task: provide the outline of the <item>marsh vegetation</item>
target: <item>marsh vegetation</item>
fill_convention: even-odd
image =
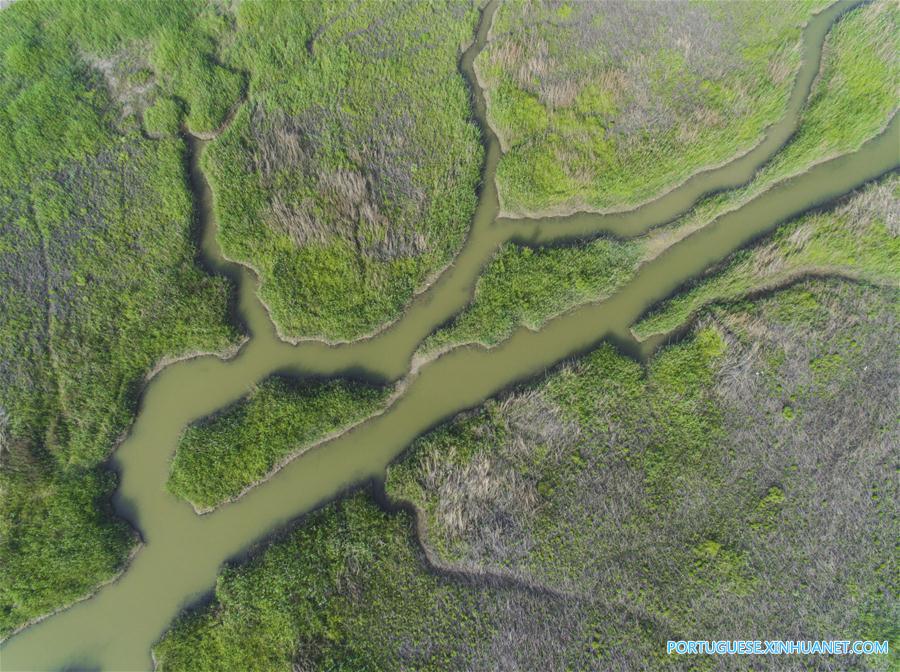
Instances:
[[[476,63],[490,102],[488,119],[502,140],[505,152],[496,173],[504,213],[521,214],[578,209],[607,209],[636,204],[681,181],[697,170],[722,162],[750,148],[785,109],[793,78],[800,62],[799,40],[802,25],[825,2],[785,2],[774,13],[767,2],[727,4],[603,2],[597,3],[511,1],[501,3],[488,44]]]
[[[878,285],[897,286],[900,281],[900,179],[895,175],[847,197],[838,207],[808,214],[782,227],[773,234],[755,245],[735,253],[635,324],[631,331],[641,339],[655,333],[668,333],[687,321],[700,307],[708,303],[738,299],[751,293],[790,282],[805,275],[836,275],[862,280]]]
[[[413,543],[413,519],[405,512],[386,513],[363,491],[317,511],[244,564],[229,566],[220,578],[212,604],[184,616],[154,649],[161,669],[317,669],[330,666],[363,669],[469,669],[501,663],[514,669],[688,669],[691,661],[666,659],[664,642],[674,636],[728,638],[776,631],[795,639],[824,636],[891,638],[893,574],[883,561],[892,551],[898,498],[889,463],[898,438],[891,419],[895,410],[896,290],[816,280],[756,301],[705,311],[685,340],[664,350],[646,368],[606,346],[456,418],[419,439],[387,473],[387,494],[415,505],[423,549]],[[815,659],[815,669],[890,669],[892,658]],[[775,669],[791,669],[792,661],[774,660]]]
[[[418,438],[374,493],[358,491],[320,509],[222,573],[211,604],[186,613],[154,648],[161,669],[455,668],[650,669],[662,663],[665,639],[782,635],[792,639],[896,638],[896,574],[889,562],[898,516],[893,464],[896,435],[897,176],[890,176],[827,208],[808,213],[724,260],[636,324],[637,335],[680,330],[685,335],[643,366],[606,345],[464,412]],[[242,338],[232,319],[230,284],[197,265],[197,199],[189,189],[186,137],[213,138],[200,164],[212,187],[223,252],[258,272],[259,292],[280,335],[292,339],[354,340],[392,323],[460,248],[471,222],[484,151],[457,59],[474,33],[478,7],[469,2],[218,3],[79,3],[20,2],[0,20],[0,483],[0,636],[87,594],[120,571],[137,539],[108,503],[117,482],[105,461],[134,416],[143,383],[159,362],[202,352],[229,353]],[[798,63],[801,25],[825,2],[712,4],[524,3],[502,3],[478,69],[487,86],[487,113],[505,148],[497,174],[502,206],[510,213],[630,206],[749,148],[783,110]],[[671,223],[635,240],[598,237],[543,248],[508,239],[484,267],[468,306],[420,344],[429,358],[465,343],[500,344],[523,326],[536,330],[571,308],[612,296],[663,250],[831,156],[852,152],[886,128],[896,111],[900,12],[892,2],[876,0],[847,13],[834,27],[795,135],[743,186],[705,197]],[[340,378],[301,381],[277,375],[257,381],[240,401],[186,427],[169,473],[168,490],[204,510],[235,498],[302,450],[381,412],[395,388]],[[759,296],[812,270],[865,282],[815,281]],[[850,660],[858,669],[889,669],[897,657]],[[822,659],[815,666],[835,670],[847,662]]]
[[[900,31],[895,29],[900,18],[888,2],[872,2],[841,17],[827,37],[820,72],[792,137],[745,186],[708,196],[672,222],[631,240],[603,239],[532,248],[510,243],[501,248],[478,279],[471,304],[423,342],[418,354],[424,358],[459,345],[474,343],[493,346],[507,338],[517,326],[539,329],[548,320],[580,304],[599,301],[630,279],[641,264],[657,257],[669,247],[787,179],[802,172],[826,158],[854,150],[884,129],[896,111],[896,93],[900,88],[900,67],[890,53],[900,48]],[[880,255],[880,272],[888,272],[886,251],[880,249],[881,242],[871,237],[856,241],[849,235],[842,237],[844,248],[835,250],[841,231],[837,229],[830,243],[830,255],[844,255],[843,272],[872,278],[867,259],[856,259],[855,253]],[[805,261],[808,271],[817,262],[828,265],[826,258]],[[509,192],[501,179],[499,185],[501,199]],[[794,272],[800,271],[801,259],[794,258]],[[677,326],[677,321],[666,323],[664,332]],[[749,289],[732,288],[735,293]]]
[[[350,340],[370,333],[398,317],[411,298],[459,251],[474,210],[482,154],[478,128],[470,121],[469,95],[456,64],[463,46],[472,40],[477,10],[468,2],[346,2],[319,3],[244,3],[237,8],[237,33],[229,51],[242,69],[250,73],[249,95],[228,132],[210,150],[205,166],[214,192],[224,254],[254,267],[262,279],[260,292],[282,334],[290,338]]]
[[[303,450],[383,409],[391,392],[391,386],[375,386],[359,381],[337,379],[315,382],[276,376],[265,380],[235,405],[186,429],[173,460],[167,486],[172,493],[188,500],[198,510],[205,511],[233,498],[271,473],[278,465]]]
[[[148,140],[140,130],[139,113],[150,98],[179,90],[192,105],[188,124],[202,129],[219,121],[214,97],[222,91],[218,78],[204,89],[200,63],[206,64],[196,7],[107,3],[107,11],[77,3],[21,3],[4,11],[0,25],[0,268],[0,418],[0,635],[84,595],[119,571],[135,541],[132,530],[112,515],[109,498],[116,479],[102,464],[134,414],[141,382],[159,360],[200,350],[226,351],[238,338],[228,319],[229,288],[223,279],[206,276],[195,264],[191,197],[186,186],[183,143],[177,139]],[[123,48],[155,34],[150,60],[166,58],[162,35],[181,27],[184,44],[200,42],[188,58],[178,60],[178,69],[155,83],[144,57]]]

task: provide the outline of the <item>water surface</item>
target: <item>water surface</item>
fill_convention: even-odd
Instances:
[[[403,318],[373,339],[335,347],[312,341],[293,346],[279,340],[263,306],[256,300],[256,280],[250,271],[222,260],[216,241],[211,195],[201,171],[202,141],[191,140],[191,176],[202,227],[202,262],[212,270],[230,275],[238,285],[238,312],[252,338],[229,362],[210,355],[168,366],[148,385],[130,435],[113,456],[121,477],[115,508],[138,528],[146,543],[121,579],[89,599],[12,637],[0,652],[2,670],[75,669],[137,670],[150,668],[149,648],[182,609],[211,589],[222,562],[246,550],[248,546],[360,480],[383,475],[385,466],[418,436],[446,418],[609,338],[636,354],[653,345],[637,345],[627,328],[650,306],[722,258],[779,223],[849,191],[897,166],[900,126],[895,118],[886,131],[855,153],[832,160],[784,182],[673,246],[640,270],[634,278],[609,300],[571,310],[535,333],[523,328],[496,349],[460,348],[422,368],[391,408],[384,414],[304,455],[236,502],[202,518],[164,490],[171,456],[185,425],[240,398],[252,385],[276,371],[305,376],[363,372],[376,380],[395,380],[407,373],[411,355],[424,337],[468,303],[479,271],[500,243],[526,231],[540,242],[602,231],[631,236],[676,218],[702,194],[743,183],[785,141],[796,124],[818,63],[823,39],[834,18],[854,2],[844,2],[817,16],[804,33],[804,61],[786,117],[770,129],[761,146],[725,167],[703,172],[655,202],[629,213],[495,223],[498,208],[493,176],[500,150],[494,136],[486,132],[485,182],[469,238],[454,264],[410,306]],[[489,20],[482,21],[476,41],[462,57],[462,71],[473,82],[472,61],[484,44]],[[476,116],[484,122],[484,100],[474,86]],[[485,11],[488,20],[494,9],[493,2]]]

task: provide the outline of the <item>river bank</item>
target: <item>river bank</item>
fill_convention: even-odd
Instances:
[[[461,409],[588,346],[607,335],[623,333],[631,316],[693,275],[712,257],[720,258],[756,234],[896,165],[890,152],[892,139],[882,137],[859,152],[821,166],[782,185],[753,204],[722,217],[710,233],[688,238],[659,256],[655,265],[646,265],[620,298],[571,311],[549,322],[546,331],[526,333],[523,329],[492,353],[474,348],[448,354],[417,370],[389,410],[331,438],[326,449],[303,450],[304,460],[282,465],[266,478],[267,486],[248,492],[242,500],[200,520],[181,503],[168,501],[158,488],[167,473],[168,456],[184,424],[240,396],[249,384],[286,367],[300,374],[329,373],[355,367],[371,372],[406,372],[411,344],[449,311],[469,300],[470,293],[459,293],[459,287],[473,287],[480,265],[450,268],[447,275],[409,308],[417,323],[400,322],[385,334],[399,333],[398,343],[377,339],[346,348],[330,348],[320,342],[297,348],[253,337],[230,363],[200,358],[160,371],[130,438],[117,454],[124,474],[119,496],[125,510],[138,510],[138,526],[149,531],[146,551],[158,566],[136,568],[131,583],[120,591],[101,591],[91,609],[81,607],[43,625],[3,652],[14,660],[70,659],[95,649],[104,651],[105,664],[143,666],[147,647],[180,607],[184,596],[206,589],[221,562],[317,502],[328,499],[347,485],[379,472],[413,437]],[[156,602],[149,613],[127,615],[125,603],[132,600]],[[129,632],[120,643],[97,649],[98,637],[107,641],[126,628]],[[47,636],[66,645],[40,654]],[[110,622],[110,630],[90,634],[88,623]],[[260,333],[272,328],[270,320],[259,320]],[[442,290],[453,295],[445,304]],[[546,236],[556,235],[548,222]],[[753,221],[755,229],[741,226]]]

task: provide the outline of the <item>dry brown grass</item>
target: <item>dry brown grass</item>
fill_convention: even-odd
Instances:
[[[270,189],[268,222],[276,231],[288,235],[298,246],[327,244],[338,239],[353,245],[359,255],[383,261],[420,255],[428,250],[428,239],[412,226],[394,222],[385,207],[385,183],[401,181],[407,204],[421,212],[427,199],[424,190],[412,184],[409,176],[395,174],[399,170],[409,170],[396,165],[390,150],[375,143],[351,148],[348,154],[357,166],[368,166],[367,170],[345,167],[322,171],[318,161],[326,111],[314,110],[293,116],[280,111],[271,112],[257,104],[251,114],[251,132],[255,142],[254,151],[249,154],[251,165]],[[290,172],[314,177],[313,192],[293,192],[278,186],[278,177]],[[401,137],[387,137],[387,143],[403,144]],[[389,167],[392,174],[378,175],[379,166]]]
[[[462,468],[456,450],[428,455],[424,495],[437,506],[428,509],[427,534],[440,560],[477,572],[503,571],[526,583],[584,597],[569,604],[578,633],[567,641],[544,641],[544,648],[559,656],[551,669],[564,669],[563,659],[581,669],[658,670],[666,638],[835,638],[862,631],[859,619],[872,611],[883,623],[886,600],[872,596],[890,585],[892,549],[900,497],[892,466],[900,440],[893,417],[898,403],[896,293],[850,283],[816,281],[740,309],[717,309],[697,327],[716,329],[728,348],[692,412],[688,396],[651,389],[662,384],[649,375],[647,391],[636,395],[615,378],[594,380],[595,407],[587,423],[567,421],[540,384],[506,395],[492,406],[480,435],[481,448]],[[671,475],[663,474],[665,498],[648,475],[674,421],[673,409],[695,415],[714,432],[701,460],[687,453]],[[821,670],[868,669],[865,659],[809,661]],[[742,659],[722,659],[721,670],[747,670]],[[792,670],[792,660],[767,660],[764,669]],[[713,560],[696,550],[711,539],[717,546]],[[553,374],[561,379],[579,374],[577,362]],[[766,508],[766,496],[773,491],[783,493],[784,500]],[[672,397],[665,405],[652,399],[659,391]],[[602,659],[588,646],[578,642],[598,641]]]
[[[150,51],[150,45],[145,42],[134,44],[109,56],[103,57],[88,53],[81,55],[87,63],[101,74],[113,100],[121,105],[121,120],[134,114],[141,114],[152,102],[156,85],[156,78],[151,68],[147,55]]]

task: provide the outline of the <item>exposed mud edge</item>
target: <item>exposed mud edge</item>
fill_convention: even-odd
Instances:
[[[413,524],[410,532],[420,552],[419,558],[424,568],[433,575],[477,588],[488,588],[518,591],[537,597],[569,602],[583,600],[585,596],[547,586],[536,581],[530,581],[513,573],[493,571],[477,567],[463,568],[442,561],[429,546],[425,516],[414,503],[406,499],[390,497],[385,490],[383,479],[370,477],[347,484],[336,492],[320,500],[316,505],[267,534],[222,563],[220,573],[224,567],[242,565],[271,546],[286,538],[295,530],[306,523],[310,517],[328,506],[359,492],[366,492],[378,507],[389,514],[403,514],[409,516]],[[511,382],[493,394],[491,398],[512,392],[557,370],[580,358],[583,353],[575,352],[557,362],[548,369]],[[191,606],[181,609],[176,619],[195,610],[200,605],[209,604],[214,597],[214,587]],[[410,374],[399,382],[396,397],[400,397],[415,376]],[[432,426],[438,427],[470,409],[462,408]],[[407,457],[411,449],[408,445],[388,465],[397,463]],[[298,455],[332,439],[324,439],[299,451]],[[388,405],[382,411],[362,420],[360,424],[388,410]],[[633,611],[635,607],[623,603],[619,605],[622,609]],[[150,649],[154,670],[158,669],[158,662]],[[257,483],[263,483],[275,474],[276,470]],[[340,435],[349,432],[352,427],[340,431]],[[174,619],[161,637],[173,626]],[[255,487],[255,483],[246,489]]]
[[[319,343],[333,347],[361,342],[373,338],[402,318],[402,313],[392,320],[377,327],[370,332],[351,339],[329,339],[323,335],[296,336],[285,333],[280,323],[276,320],[272,309],[263,296],[264,277],[260,270],[249,260],[233,258],[224,252],[218,239],[219,222],[216,212],[217,186],[200,166],[200,157],[196,155],[203,152],[207,144],[216,140],[226,131],[247,99],[242,98],[230,111],[224,123],[214,132],[194,132],[183,126],[182,134],[187,145],[186,161],[188,165],[189,174],[195,172],[191,165],[196,159],[196,176],[204,181],[210,193],[210,220],[200,227],[198,239],[198,250],[205,228],[211,226],[217,230],[214,234],[218,247],[218,261],[233,265],[236,276],[241,270],[250,271],[254,283],[253,296],[263,309],[279,340],[290,345],[299,345],[303,343]],[[413,298],[427,290],[446,268],[452,265],[452,261],[427,278],[423,286],[414,292]],[[228,273],[212,269],[200,261],[209,275],[223,275],[227,277]],[[200,196],[194,186],[189,186],[196,203]],[[239,329],[244,326],[239,320],[234,320],[232,326]],[[238,278],[229,278],[239,293]],[[250,340],[248,335],[241,345]]]
[[[274,318],[272,309],[262,296],[262,288],[264,281],[260,272],[252,263],[246,260],[240,260],[229,257],[223,251],[219,253],[223,260],[247,270],[253,274],[255,283],[254,296],[266,313],[278,339],[283,342],[295,346],[305,344],[320,344],[330,347],[336,347],[360,345],[379,336],[400,322],[404,317],[406,310],[416,298],[430,290],[445,272],[454,265],[457,254],[447,262],[444,266],[434,270],[413,293],[399,314],[390,320],[385,322],[366,333],[346,339],[330,339],[322,335],[314,335],[296,336],[285,333],[278,321]],[[215,201],[214,192],[210,183],[211,190]]]
[[[122,577],[129,568],[133,560],[144,546],[144,542],[139,532],[131,526],[135,543],[117,571],[107,579],[93,586],[90,591],[79,597],[44,614],[34,617],[0,638],[0,644],[20,633],[30,627],[69,609],[78,604],[93,598],[105,587],[115,583]]]
[[[567,598],[578,597],[549,589],[540,585],[533,586],[527,582],[523,582],[517,577],[487,572],[469,572],[443,563],[433,555],[427,543],[427,531],[422,522],[421,512],[415,511],[417,541],[421,546],[423,555],[429,568],[436,573],[480,585],[498,585],[537,590],[541,594]],[[286,530],[293,529],[305,519],[308,513],[290,523],[282,530],[266,537],[258,542],[242,556],[252,554],[257,549],[267,546],[281,538]],[[416,508],[410,502],[402,501],[390,502],[385,494],[379,502],[389,511],[404,509],[409,512],[408,507]],[[365,481],[329,497],[311,511],[317,510],[326,504],[340,499],[364,486]],[[807,211],[815,210],[830,205],[848,194],[844,194],[811,208]],[[524,383],[527,379],[517,381],[495,394],[500,394]],[[568,361],[578,355],[574,354],[562,361]],[[803,214],[798,212],[792,219]],[[303,451],[311,449],[307,447]]]
[[[155,366],[145,374],[135,395],[134,410],[128,425],[116,440],[106,459],[101,463],[101,467],[113,472],[117,479],[117,485],[113,497],[118,489],[118,471],[113,464],[114,457],[120,446],[129,438],[143,402],[144,396],[152,380],[169,366],[177,363],[205,357],[218,357],[221,361],[226,361],[235,357],[243,346],[250,338],[243,336],[224,350],[214,351],[192,350],[180,355],[170,356],[165,356],[159,359]],[[140,532],[126,516],[113,505],[113,512],[115,517],[127,523],[138,541],[137,545],[131,553],[126,564],[126,566],[144,543]],[[92,595],[109,581],[99,585]]]
[[[42,620],[48,616],[46,615],[33,620],[35,621],[32,622],[38,622],[36,621]],[[103,585],[107,585],[105,584],[110,582],[107,582],[103,584],[99,584],[102,586]],[[83,598],[81,599],[85,599],[87,598]],[[23,628],[25,627],[27,626],[23,626]],[[63,608],[59,609],[62,610]],[[96,592],[96,591],[97,590],[93,591]],[[136,548],[135,551],[137,550]],[[52,612],[55,613],[57,612]],[[17,632],[19,631],[18,629]],[[114,578],[113,580],[115,580]],[[93,594],[92,592],[91,594]],[[78,601],[80,601],[79,599]],[[99,590],[99,587],[98,588]]]
[[[268,481],[294,460],[306,453],[343,436],[357,427],[378,417],[388,411],[404,393],[425,362],[417,361],[414,355],[409,372],[395,383],[395,389],[379,410],[349,425],[334,431],[311,443],[299,447],[281,459],[265,476],[247,485],[237,494],[212,506],[203,507],[187,499],[196,514],[203,515],[214,512],[223,506],[236,501],[252,490]],[[256,284],[254,295],[266,312],[278,338],[284,342],[295,345],[307,342],[323,343],[333,347],[358,343],[371,339],[390,328],[404,317],[405,310],[392,320],[381,325],[368,334],[349,340],[331,340],[317,336],[295,337],[283,333],[281,326],[273,317],[271,308],[262,297],[262,275],[252,263],[230,258],[220,248],[220,255],[225,261],[247,269],[253,273]],[[484,48],[489,38],[479,47],[477,36],[483,22],[489,18],[493,24],[494,11],[487,17],[491,2],[487,2],[480,10],[480,16],[471,40],[462,46],[457,63],[458,69],[472,96],[477,97],[476,84],[466,75],[462,62],[470,50]],[[434,271],[420,287],[416,289],[410,301],[429,290],[445,271],[454,265],[457,254],[441,268]],[[216,134],[208,138],[185,131],[195,140],[206,142],[213,140],[226,130],[238,111],[239,105],[235,105],[227,121]],[[192,355],[159,362],[147,380],[171,363],[191,358]],[[211,215],[215,217],[215,189],[202,169],[200,177],[207,183],[212,199]],[[489,129],[481,128],[483,153],[482,172],[487,159],[488,140],[484,131]],[[234,346],[232,354],[221,359],[227,359],[235,355],[250,339],[246,335],[243,340]],[[481,125],[480,120],[473,114],[472,120],[477,126]],[[207,354],[198,352],[192,356],[203,356]],[[472,234],[470,225],[466,240]],[[196,152],[196,146],[189,149]]]
[[[822,164],[853,154],[861,150],[863,146],[884,134],[899,113],[896,109],[879,129],[873,133],[856,141],[846,152],[835,151],[817,158],[801,169],[790,171],[747,198],[718,213],[707,222],[691,226],[678,227],[675,220],[630,239],[661,240],[671,236],[671,242],[651,249],[646,258],[642,259],[641,265],[658,257],[668,249],[696,232],[706,228],[722,217],[738,210],[782,184],[810,172]],[[836,203],[858,189],[849,192],[799,214],[784,222],[791,221],[811,211],[818,210],[825,206]],[[687,215],[696,205],[696,201],[691,209],[679,216]],[[777,151],[785,149],[790,141]],[[745,188],[749,183],[737,188]],[[776,229],[782,224],[776,224]]]
[[[129,424],[115,441],[106,458],[97,467],[114,472],[118,481],[118,471],[111,464],[116,452],[124,441],[129,437],[150,382],[167,367],[173,364],[198,358],[215,356],[224,361],[234,358],[250,338],[246,335],[240,335],[237,339],[219,351],[195,349],[176,355],[165,355],[158,360],[139,382],[134,395],[134,402]],[[117,571],[107,579],[95,585],[85,594],[44,614],[34,617],[0,638],[0,644],[29,628],[82,602],[91,599],[105,587],[118,581],[126,572],[134,559],[144,546],[144,540],[140,532],[127,517],[122,516],[120,511],[116,510],[113,497],[106,500],[110,505],[112,517],[125,523],[131,531],[133,545]],[[216,136],[228,127],[244,100],[243,96],[231,109],[220,129],[215,132]],[[190,192],[191,185],[185,185]]]
[[[128,426],[115,442],[106,459],[100,466],[119,474],[111,464],[119,447],[130,435],[149,382],[171,365],[202,357],[215,356],[227,361],[236,356],[251,337],[245,334],[221,351],[192,350],[179,355],[163,356],[143,377],[135,394],[135,408]],[[211,508],[200,509],[191,503],[198,515],[211,512],[224,504],[235,501],[255,487],[266,482],[296,458],[313,449],[340,437],[362,424],[385,413],[403,394],[414,376],[406,375],[396,383],[394,391],[380,410],[295,451],[281,460],[265,477],[249,485],[237,495]],[[95,586],[82,596],[49,612],[32,618],[1,638],[1,643],[32,626],[95,596],[102,588],[119,581],[144,545],[142,535],[129,518],[115,508],[115,491],[108,501],[112,504],[112,514],[130,527],[135,542],[121,566],[113,576]],[[271,323],[280,339],[291,344],[312,341],[335,346],[359,342],[372,338],[403,318],[402,311],[395,319],[380,326],[369,334],[355,339],[331,341],[315,337],[289,337],[283,334],[268,305],[261,298],[259,292],[262,282],[260,273],[252,264],[229,258],[220,250],[221,259],[238,267],[246,268],[254,274],[257,285],[254,294],[268,314]],[[193,204],[197,203],[198,194],[191,183],[190,155],[196,151],[196,144],[214,141],[227,131],[246,99],[249,82],[245,80],[246,85],[239,99],[230,109],[222,123],[216,130],[208,132],[196,132],[183,125],[180,133],[186,145],[186,171],[188,179],[187,189],[191,193]],[[471,41],[461,51],[458,61],[460,73],[471,91],[472,83],[461,68],[462,60],[468,51],[478,47],[477,34],[487,8],[482,8],[480,17]],[[435,270],[413,294],[413,298],[425,292],[455,261],[455,255],[443,268]],[[211,216],[215,217],[215,190],[201,168],[200,175],[210,189],[212,200]],[[259,542],[259,545],[267,545],[279,537],[278,533]],[[204,268],[209,275],[227,277],[226,273]],[[196,243],[199,265],[205,266],[200,255],[200,240]],[[344,493],[339,493],[322,504],[340,499]],[[243,325],[234,321],[231,326],[239,330]],[[486,161],[487,143],[483,141]],[[158,661],[151,655],[155,669]],[[473,120],[478,125],[477,115]]]
[[[445,355],[461,348],[477,348],[489,351],[501,346],[507,341],[519,330],[526,330],[532,333],[539,333],[546,324],[569,313],[585,307],[602,303],[612,297],[622,286],[592,299],[574,305],[553,314],[537,326],[525,323],[520,323],[514,327],[511,334],[494,343],[489,343],[477,340],[471,340],[447,343],[432,350],[417,349],[411,360],[410,376],[415,376],[422,369],[436,361]],[[642,262],[635,269],[635,273],[646,262]],[[431,332],[436,333],[441,327]],[[446,321],[445,325],[451,323]]]
[[[151,381],[167,367],[176,363],[204,357],[214,356],[227,361],[235,356],[249,339],[247,335],[243,335],[222,350],[215,351],[195,349],[176,355],[166,355],[160,358],[140,381],[134,397],[134,407],[129,424],[115,441],[106,459],[100,463],[99,468],[111,471],[118,477],[117,470],[111,466],[112,459],[120,446],[129,436],[132,430],[145,394]],[[62,612],[81,602],[91,599],[105,587],[115,583],[125,574],[134,559],[144,546],[144,541],[140,531],[131,522],[118,511],[110,497],[111,512],[116,519],[124,522],[131,531],[133,542],[131,549],[123,561],[121,567],[110,577],[92,587],[90,591],[79,597],[44,614],[34,617],[0,638],[2,643],[30,627]],[[241,100],[230,111],[223,129],[232,120],[242,102]]]
[[[165,369],[171,365],[204,357],[217,357],[222,360],[226,361],[234,358],[243,347],[250,339],[248,335],[241,335],[237,340],[222,350],[215,351],[199,350],[192,350],[179,355],[171,355],[164,356],[158,360],[156,364],[145,376],[143,382],[147,384]]]
[[[684,186],[688,182],[720,169],[744,157],[756,149],[766,138],[771,128],[782,120],[783,116],[769,123],[758,135],[754,144],[720,162],[699,167],[694,171],[674,181],[660,191],[644,200],[634,203],[612,208],[592,208],[582,201],[534,210],[523,209],[514,211],[506,209],[503,202],[503,195],[495,175],[494,179],[500,207],[497,219],[535,221],[551,218],[565,218],[580,215],[616,215],[639,209],[665,197]],[[821,49],[819,67],[810,84],[807,100],[820,78],[826,54],[828,38],[835,24],[849,12],[871,2],[871,0],[859,0],[836,15],[832,21],[825,35]],[[804,32],[815,18],[835,6],[839,0],[835,0],[810,15],[809,19],[802,25],[800,39],[796,44],[802,45]],[[785,106],[788,104],[797,85],[803,59],[794,74],[793,81]],[[790,136],[787,140],[761,162],[757,169],[761,167],[792,141]],[[501,150],[505,153],[508,149],[501,140]],[[745,185],[736,185],[728,190],[739,188]],[[499,140],[501,135],[493,129]],[[485,101],[489,100],[486,92]]]
[[[416,540],[421,550],[424,564],[432,573],[479,587],[509,588],[527,592],[532,595],[563,600],[574,600],[585,599],[581,595],[553,588],[508,572],[487,570],[474,565],[458,566],[447,563],[440,559],[429,543],[428,527],[424,511],[411,500],[404,498],[393,498],[387,492],[383,481],[373,481],[373,496],[378,504],[389,513],[405,513],[413,519]],[[821,267],[799,271],[777,281],[751,290],[736,298],[720,301],[713,301],[705,304],[677,327],[665,334],[668,338],[662,345],[671,344],[688,335],[691,327],[712,307],[718,305],[732,305],[744,300],[759,301],[773,296],[784,290],[809,280],[839,281],[872,287],[883,290],[898,289],[894,282],[880,282],[855,273]],[[493,398],[515,390],[528,381],[522,380],[512,384],[497,393]],[[577,359],[579,355],[574,355],[561,361],[538,378]],[[408,447],[390,463],[400,462],[409,454]]]
[[[456,252],[452,254],[445,264],[429,273],[415,289],[401,311],[393,318],[375,327],[369,331],[349,338],[330,338],[322,334],[294,335],[286,333],[281,325],[275,318],[271,307],[264,298],[262,289],[265,281],[259,269],[248,260],[239,260],[230,257],[220,248],[220,255],[223,260],[251,271],[255,277],[254,295],[266,313],[278,339],[291,345],[298,345],[306,343],[317,343],[332,347],[360,344],[378,337],[401,321],[410,305],[420,296],[429,291],[432,287],[454,264],[461,251],[466,247],[472,232],[471,222]],[[477,37],[483,22],[487,19],[486,13],[490,8],[491,0],[479,9],[479,17],[470,40],[460,45],[457,61],[457,69],[472,97],[477,96],[476,85],[465,72],[462,63],[471,50],[482,50],[488,43],[479,45]],[[242,99],[230,112],[225,123],[214,133],[200,134],[184,129],[185,133],[202,142],[207,142],[217,139],[227,128],[233,120],[245,99]],[[470,122],[481,130],[483,157],[480,173],[482,181],[487,158],[488,142],[485,133],[486,118],[482,123],[477,114],[471,114]],[[217,218],[215,213],[216,189],[205,173],[201,177],[206,181],[212,196],[212,216]],[[494,13],[489,16],[492,22]]]
[[[482,76],[477,56],[473,59],[472,68],[475,78],[475,83],[478,87],[485,104],[484,117],[484,123],[490,130],[499,143],[501,157],[509,150],[510,144],[508,140],[496,126],[492,124],[488,112],[490,105],[490,92]],[[488,47],[494,37],[494,20],[496,16],[496,6],[490,17],[490,21],[482,50]],[[497,190],[500,207],[499,217],[503,217],[503,205],[499,189]],[[487,11],[489,3],[488,1],[482,11]],[[496,176],[494,176],[495,188],[498,186],[496,182]]]
[[[316,514],[326,507],[357,493],[366,493],[379,508],[391,515],[409,515],[413,524],[409,532],[419,552],[419,558],[426,571],[435,576],[477,588],[488,588],[514,590],[538,597],[570,601],[582,599],[581,596],[564,592],[533,582],[526,581],[510,574],[476,570],[470,571],[448,565],[437,559],[424,540],[425,530],[421,515],[413,504],[404,500],[393,501],[387,496],[380,481],[370,478],[347,486],[332,496],[325,499],[309,510],[226,561],[220,566],[220,572],[227,566],[241,566],[273,545],[288,538],[292,532],[307,523],[310,517]],[[179,618],[211,602],[215,596],[215,587],[195,601],[194,606],[180,610],[179,614],[163,632],[157,642],[161,640]],[[159,662],[156,658],[151,647],[151,658],[154,670],[159,669]]]

